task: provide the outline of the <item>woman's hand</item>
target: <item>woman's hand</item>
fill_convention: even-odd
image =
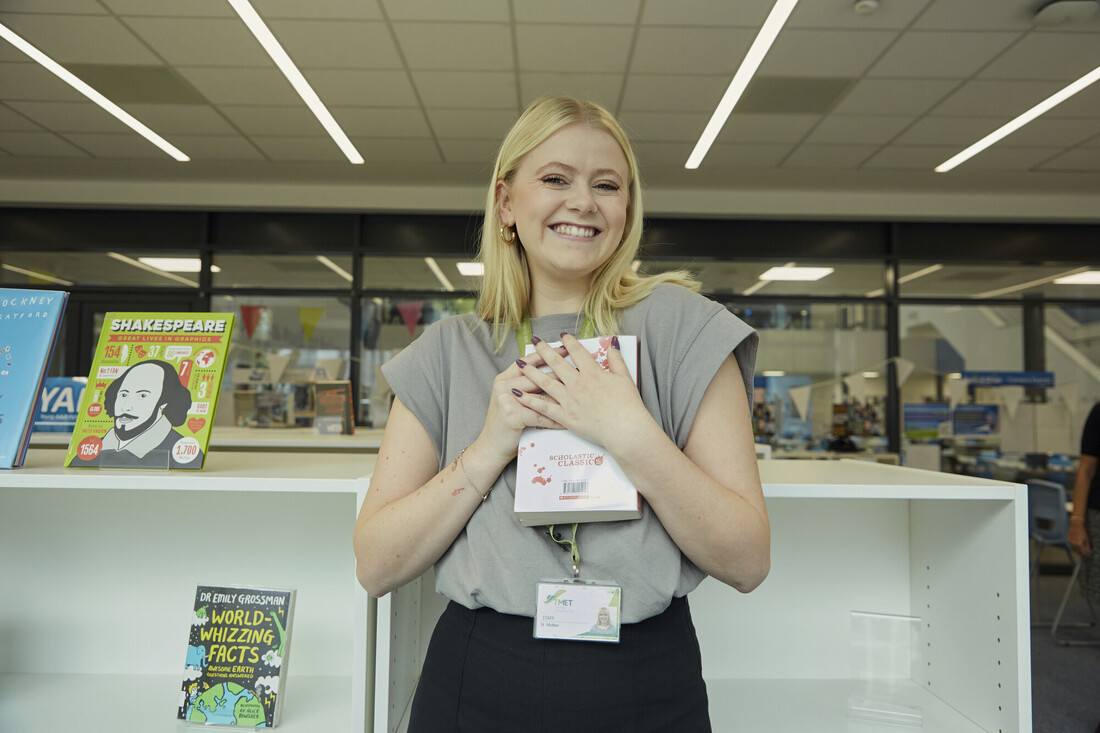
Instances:
[[[1092,550],[1090,541],[1083,521],[1071,518],[1068,535],[1068,541],[1071,546],[1077,553],[1083,557],[1091,555]]]
[[[535,353],[518,360],[498,375],[494,380],[484,426],[476,442],[484,450],[502,464],[506,464],[517,454],[520,435],[523,429],[530,426],[561,429],[562,425],[544,414],[530,408],[524,398],[535,400],[534,394],[541,390],[527,375],[542,373],[537,369],[544,364],[543,355]],[[561,356],[550,349],[545,350],[562,361]]]
[[[608,338],[605,348],[600,350],[600,359],[605,358],[609,370],[605,370],[593,355],[572,335],[562,334],[563,347],[574,364],[569,363],[561,353],[541,341],[535,343],[536,353],[551,370],[547,374],[530,362],[521,372],[536,389],[537,393],[521,390],[514,400],[530,411],[614,452],[616,440],[626,439],[639,422],[652,419],[645,407],[618,347],[617,337]]]

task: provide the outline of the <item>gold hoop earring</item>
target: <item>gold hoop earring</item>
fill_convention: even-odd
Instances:
[[[510,244],[516,239],[516,231],[502,224],[499,231],[500,239],[506,244]],[[506,234],[510,234],[510,236],[506,236]]]

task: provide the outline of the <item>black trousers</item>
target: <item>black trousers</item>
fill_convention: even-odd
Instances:
[[[532,618],[506,615],[485,608],[472,611],[451,601],[432,635],[411,712],[409,733],[510,733],[626,731],[695,733],[711,731],[706,688],[702,678],[699,646],[686,598],[678,598],[663,613],[638,623],[622,625],[619,644],[534,639]]]

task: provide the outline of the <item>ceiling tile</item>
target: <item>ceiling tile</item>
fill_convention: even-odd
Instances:
[[[509,0],[462,0],[462,2],[438,2],[438,0],[382,0],[386,13],[391,21],[458,21],[496,23],[506,23],[510,21]],[[299,0],[285,0],[289,2],[299,2]]]
[[[962,2],[955,0],[934,0],[914,23],[916,29],[993,31],[1008,30],[1029,31],[1033,26],[1031,20],[1036,3],[1025,0],[966,0]]]
[[[560,94],[595,101],[610,109],[616,106],[626,75],[620,74],[520,72],[519,77],[521,99],[519,103],[523,108],[538,97],[548,94]]]
[[[287,18],[321,18],[355,20],[379,20],[384,17],[377,0],[324,0],[324,2],[302,2],[302,0],[252,0],[254,8],[264,19]],[[171,3],[179,0],[166,0]]]
[[[133,132],[126,134],[96,133],[68,133],[64,136],[76,145],[86,150],[97,158],[147,158],[172,160],[167,154],[138,134]]]
[[[877,169],[881,168],[894,169],[916,169],[930,171],[960,151],[955,146],[903,146],[895,145],[884,149],[875,155],[865,163],[863,167]]]
[[[860,15],[855,12],[851,2],[803,2],[798,4],[786,24],[786,28],[811,28],[815,29],[840,28],[862,31],[876,29],[902,29],[908,27],[917,16],[930,4],[932,0],[908,0],[904,2],[884,2],[874,13],[867,15]]]
[[[560,72],[588,72],[594,70],[605,72],[621,72],[626,70],[634,31],[632,27],[618,26],[601,26],[597,27],[577,26],[518,24],[516,29],[519,68],[525,71]]]
[[[910,116],[871,115],[853,116],[829,115],[822,120],[807,136],[805,142],[816,146],[827,145],[878,145],[888,142],[913,121]]]
[[[822,168],[851,170],[857,168],[879,149],[874,145],[814,145],[804,144],[795,149],[782,163],[782,168]]]
[[[549,2],[542,0],[512,0],[516,23],[538,23],[611,26],[615,25],[634,24],[638,16],[640,0],[604,0],[594,3],[589,0],[556,0]]]
[[[0,13],[0,20],[23,39],[60,64],[87,62],[111,64],[156,64],[161,62],[120,20],[110,16],[66,15],[36,15],[30,14],[12,15]],[[10,48],[6,41],[2,46]]]
[[[297,137],[275,136],[256,136],[251,139],[270,159],[278,161],[346,161],[345,157],[330,137]],[[361,153],[366,154],[359,148]]]
[[[672,110],[680,112],[704,112],[710,115],[721,99],[729,85],[732,77],[724,75],[687,75],[629,74],[620,111],[655,111]]]
[[[488,70],[503,71],[514,68],[510,27],[504,24],[436,23],[411,23],[399,22],[393,24],[400,48],[410,69],[463,70]]]
[[[197,135],[176,135],[171,138],[171,143],[187,154],[193,161],[220,160],[263,160],[264,156],[257,148],[244,138],[238,135],[211,136]]]
[[[731,79],[756,35],[756,30],[739,28],[662,28],[644,27],[639,31],[631,63],[631,73],[648,73],[671,74],[698,73],[728,75]]]
[[[420,108],[380,108],[358,107],[332,107],[331,112],[346,134],[350,136],[398,138],[427,138],[432,136],[423,112]]]
[[[36,63],[0,63],[0,100],[7,101],[21,100],[64,101],[86,101],[86,97],[52,73]]]
[[[792,145],[768,144],[754,144],[750,145],[732,144],[715,144],[704,161],[702,166],[711,167],[756,168],[775,168],[792,149]]]
[[[18,113],[13,109],[0,104],[0,130],[15,131],[42,131],[42,127],[33,121]]]
[[[735,112],[729,119],[717,139],[719,143],[782,143],[797,144],[806,135],[821,118],[817,115],[740,114]],[[700,126],[695,138],[703,131]]]
[[[1002,54],[980,73],[979,77],[983,79],[1046,79],[1059,80],[1066,84],[1074,81],[1094,69],[1100,61],[1100,34],[1068,33],[1031,33]]]
[[[919,78],[969,78],[993,59],[1019,37],[1016,33],[999,33],[914,31],[902,36],[867,73],[870,77]]]
[[[704,113],[659,113],[633,112],[622,116],[622,124],[632,139],[650,141],[689,141],[693,144],[705,127],[711,115]]]
[[[1018,82],[980,80],[967,82],[961,86],[932,110],[932,114],[947,116],[983,116],[1001,119],[1004,123],[1021,114],[1057,91],[1062,85],[1055,82],[1022,81]]]
[[[936,117],[926,117],[917,121],[896,139],[895,143],[902,146],[915,146],[945,144],[959,146],[959,150],[979,140],[1000,126],[1000,122],[986,118]]]
[[[214,136],[235,135],[236,131],[215,108],[205,105],[183,105],[135,104],[127,106],[127,111],[160,134],[187,134],[199,136]]]
[[[108,12],[97,3],[84,0],[4,0],[3,7],[4,13],[72,14],[82,15],[104,15]]]
[[[1083,172],[1100,170],[1100,147],[1081,147],[1067,152],[1048,161],[1039,167],[1039,170],[1048,171],[1062,170],[1067,171],[1079,171]]]
[[[445,162],[452,163],[479,163],[485,165],[485,176],[488,181],[499,147],[499,142],[492,140],[470,140],[440,139],[439,144],[442,149]]]
[[[324,133],[322,126],[313,113],[303,104],[288,106],[250,105],[246,106],[240,105],[226,104],[218,106],[220,110],[237,129],[246,136],[316,136]]]
[[[320,68],[366,69],[402,69],[402,62],[386,23],[378,22],[338,20],[272,20],[268,26],[299,69]]]
[[[98,0],[117,15],[157,16],[183,16],[195,18],[237,18],[236,14],[226,0],[189,0],[182,2],[175,0]]]
[[[127,17],[126,22],[161,58],[171,64],[194,67],[273,67],[273,62],[240,19],[136,17]]]
[[[405,71],[373,70],[367,71],[332,70],[313,69],[308,72],[307,78],[322,101],[328,106],[361,106],[365,105],[395,107],[414,107],[419,105],[411,80]]]
[[[834,30],[812,30],[786,29],[779,34],[757,73],[766,76],[834,77],[857,77],[863,74],[898,36],[896,31],[864,31],[857,34]]]
[[[13,156],[42,157],[88,157],[87,153],[81,150],[57,135],[49,132],[17,131],[2,131],[0,135],[0,148]]]
[[[1027,171],[1055,157],[1061,152],[1062,148],[1056,147],[1006,147],[1001,144],[997,144],[980,153],[959,166],[959,170],[963,170],[967,172],[994,171],[1015,171],[1022,172]]]
[[[643,12],[642,21],[644,25],[694,26],[705,28],[712,28],[716,26],[740,26],[758,29],[764,22],[774,4],[774,0],[739,0],[735,2],[716,2],[712,0],[647,0]]]
[[[516,86],[516,75],[510,71],[496,72],[484,71],[475,73],[452,71],[413,71],[411,75],[422,103],[426,107],[468,108],[475,109],[516,109],[518,105]]]
[[[15,101],[8,103],[12,108],[46,128],[61,132],[107,132],[118,133],[128,130],[125,124],[103,109],[90,101],[76,102],[54,102]]]
[[[249,68],[177,67],[178,71],[207,99],[215,105],[226,104],[296,105],[301,103],[301,99],[280,71],[272,65],[267,68]]]
[[[1093,84],[1045,113],[1045,116],[1061,118],[1100,118],[1100,84]]]
[[[1100,129],[1095,120],[1079,120],[1050,118],[1042,116],[1034,120],[997,143],[998,146],[1019,147],[1056,147],[1062,149],[1082,144],[1100,134]]]
[[[472,110],[430,109],[427,112],[432,129],[438,138],[461,138],[494,140],[499,142],[511,127],[517,116],[513,111],[499,110],[476,111]]]
[[[402,164],[412,164],[416,163],[435,164],[443,162],[438,149],[433,141],[425,139],[367,138],[355,138],[354,143],[368,164],[372,162],[394,162]]]
[[[863,79],[857,83],[833,110],[833,114],[850,115],[875,114],[920,114],[930,109],[958,86],[957,82],[945,80],[919,79]]]

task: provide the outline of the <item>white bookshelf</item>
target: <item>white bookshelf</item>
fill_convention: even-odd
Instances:
[[[689,598],[700,641],[715,731],[777,733],[811,730],[829,733],[898,730],[902,728],[851,719],[846,715],[850,668],[850,614],[852,610],[921,617],[922,659],[911,685],[919,687],[925,731],[1015,733],[1031,730],[1031,699],[1026,486],[860,461],[769,461],[759,463],[772,524],[772,570],[764,585],[746,596],[709,578]],[[428,638],[443,604],[428,576],[378,601],[379,667],[375,692],[375,731],[402,731]]]
[[[375,455],[212,451],[202,472],[62,469],[63,451],[31,448],[24,468],[0,472],[0,575],[5,581],[0,609],[0,730],[24,733],[52,733],[59,730],[153,733],[186,727],[175,718],[195,585],[202,583],[273,585],[298,588],[280,730],[289,733],[365,731],[369,727],[373,681],[373,606],[355,580],[351,533]]]

